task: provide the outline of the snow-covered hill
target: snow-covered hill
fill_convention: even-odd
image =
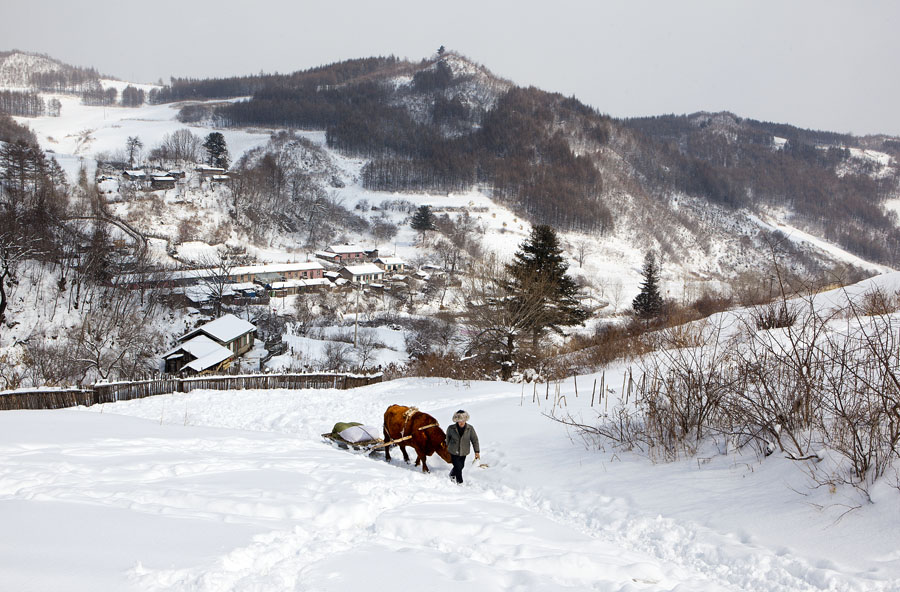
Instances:
[[[417,379],[391,382],[355,390],[200,392],[162,396],[86,409],[0,413],[0,523],[0,580],[10,589],[210,591],[343,590],[389,585],[398,589],[495,591],[499,590],[720,591],[757,590],[770,592],[898,590],[900,567],[896,491],[888,487],[876,493],[877,501],[842,517],[853,492],[811,489],[794,461],[729,453],[657,466],[641,456],[596,447],[545,416],[555,402],[533,394],[529,385]],[[392,463],[332,448],[319,437],[338,421],[354,420],[378,426],[388,404],[414,404],[447,425],[454,410],[466,408],[480,437],[483,469],[468,462],[461,488],[447,479],[448,464],[431,456],[428,476],[395,455]],[[561,386],[568,411],[593,417],[589,385],[596,376],[581,376],[577,397],[571,379]],[[608,384],[620,384],[622,367],[607,372]]]
[[[764,223],[746,212],[726,210],[686,196],[673,196],[669,203],[659,204],[625,193],[615,203],[616,226],[612,233],[600,237],[568,232],[564,237],[572,258],[573,272],[599,284],[620,281],[627,287],[623,303],[635,294],[643,254],[650,248],[663,248],[663,274],[671,297],[695,290],[702,282],[725,280],[767,264],[769,255],[764,248],[760,229],[769,230],[771,221],[789,225],[784,214]],[[475,207],[474,217],[485,227],[484,246],[504,256],[511,255],[530,230],[530,224],[477,189],[467,194],[398,194],[370,191],[360,186],[359,173],[366,160],[343,156],[326,147],[324,133],[303,131],[302,135],[320,147],[322,152],[310,161],[310,154],[297,156],[296,168],[320,179],[320,184],[351,210],[363,203],[360,215],[370,218],[386,216],[403,228],[389,249],[409,259],[428,254],[414,245],[414,233],[405,226],[406,212],[364,209],[391,200],[404,200],[414,205],[429,204],[437,208]],[[167,135],[186,127],[201,137],[213,130],[207,127],[186,126],[176,119],[180,104],[148,105],[136,108],[84,106],[76,97],[58,95],[62,104],[61,117],[16,118],[36,132],[41,143],[60,163],[74,181],[82,166],[92,175],[97,155],[122,153],[127,137],[139,137],[147,151]],[[228,200],[223,194],[217,197],[206,190],[192,193],[160,192],[169,208],[157,212],[151,200],[140,203],[118,203],[114,206],[122,216],[140,221],[138,227],[151,234],[174,236],[178,221],[196,216],[211,221],[224,218]],[[274,130],[245,129],[219,129],[225,136],[233,163],[246,154],[260,154]],[[824,265],[848,260],[837,248],[822,241],[800,239],[793,243],[798,252]],[[652,216],[664,216],[671,230],[664,235],[650,232]],[[294,238],[270,236],[271,244],[254,245],[260,248],[285,248]],[[886,268],[855,259],[854,263],[877,273]],[[336,240],[373,240],[369,237],[345,233]],[[196,238],[212,240],[214,223]],[[180,211],[173,201],[192,203],[191,211]],[[245,243],[249,238],[238,233],[226,238]],[[576,251],[583,251],[582,264],[576,262]],[[344,187],[334,187],[333,179],[340,179]],[[121,201],[110,195],[111,202]]]
[[[31,84],[31,75],[38,73],[51,73],[60,71],[65,67],[59,62],[46,56],[16,51],[0,53],[0,87],[15,88],[29,88]]]

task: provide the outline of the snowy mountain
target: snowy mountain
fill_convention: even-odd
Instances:
[[[840,196],[858,186],[861,193],[845,206],[891,224],[889,205],[870,203],[872,189],[884,198],[896,195],[897,164],[890,138],[861,139],[745,120],[730,114],[708,114],[621,122],[604,116],[574,100],[535,89],[519,89],[456,53],[449,52],[415,63],[383,58],[345,62],[284,76],[268,75],[229,80],[177,80],[164,88],[100,79],[101,89],[137,88],[161,102],[133,107],[89,105],[72,93],[42,93],[62,105],[58,117],[15,118],[35,132],[43,149],[65,169],[71,185],[71,207],[84,216],[99,202],[112,226],[109,237],[123,253],[137,246],[150,265],[169,268],[200,265],[224,253],[259,263],[305,261],[330,243],[363,243],[406,261],[415,272],[427,264],[440,268],[455,256],[443,247],[451,240],[465,245],[462,269],[491,254],[507,260],[529,235],[533,222],[556,224],[570,266],[594,315],[582,334],[617,319],[638,292],[643,256],[651,249],[660,254],[663,296],[687,304],[710,292],[733,297],[772,280],[773,250],[785,274],[822,284],[884,272],[893,234],[883,226],[872,228],[872,237],[845,245],[825,237],[798,204],[815,202],[817,182]],[[25,344],[67,339],[83,314],[63,289],[48,299],[54,274],[37,273],[11,286],[10,313],[18,319],[6,336],[19,357]],[[401,308],[410,316],[460,312],[460,286],[432,288],[425,271],[403,288],[403,303],[369,294],[365,319],[374,323]],[[197,148],[212,131],[224,134],[231,166],[227,180],[208,178],[194,162],[166,159],[165,152],[179,133]],[[337,294],[327,308],[334,321],[313,339],[298,333],[284,336],[296,346],[294,358],[273,360],[273,368],[321,363],[324,346],[354,307]],[[197,312],[167,311],[151,323],[164,337],[155,349],[165,352],[175,334],[198,320]],[[445,228],[427,241],[408,226],[412,212],[429,204]],[[122,177],[125,168],[163,177],[173,168],[186,174],[171,188],[155,188]],[[403,332],[383,331],[380,364],[405,361]],[[773,191],[795,186],[811,194],[787,201],[752,200],[754,190]],[[756,187],[774,164],[791,165],[790,183]],[[824,221],[844,237],[867,218],[846,219]],[[288,317],[296,314],[294,296],[272,305]],[[92,228],[84,223],[81,250],[87,250]],[[205,114],[185,123],[187,109]],[[872,249],[879,235],[886,237],[883,250]],[[132,138],[138,141],[130,157],[125,148]],[[354,108],[342,112],[341,101],[350,101]],[[66,315],[55,312],[65,301]],[[129,231],[143,238],[134,244]],[[231,96],[236,90],[254,95]]]
[[[712,113],[616,121],[570,98],[515,86],[451,51],[416,63],[390,58],[353,60],[293,74],[139,85],[58,70],[38,56],[12,58],[7,90],[37,73],[44,98],[60,101],[56,116],[0,118],[2,181],[0,390],[42,388],[139,377],[159,370],[160,354],[213,314],[208,286],[176,286],[185,268],[316,261],[328,271],[320,292],[287,293],[276,274],[256,285],[223,284],[223,309],[258,326],[257,348],[237,363],[250,371],[381,369],[390,380],[356,390],[191,391],[68,410],[0,412],[0,588],[90,590],[343,590],[383,584],[439,590],[726,590],[887,592],[898,590],[898,343],[900,276],[896,271],[899,142],[889,137],[858,138]],[[536,337],[525,327],[512,383],[495,380],[497,368],[479,365],[465,348],[475,328],[467,311],[486,308],[476,283],[511,258],[541,221],[553,224],[589,319],[584,326]],[[395,403],[419,406],[445,426],[456,409],[467,409],[480,436],[482,461],[467,464],[462,488],[446,479],[447,464],[432,455],[430,475],[394,456],[391,463],[335,448],[321,437],[341,420],[380,426],[385,408]],[[405,269],[377,284],[353,286],[317,250],[352,250],[345,242],[404,263]],[[661,255],[660,289],[673,313],[657,326],[628,316],[648,250]],[[142,90],[153,102],[90,104],[75,84],[103,97]],[[228,171],[205,167],[207,145],[227,146]],[[410,218],[427,204],[437,229],[414,231]],[[241,288],[263,295],[236,297]]]
[[[65,69],[63,64],[47,56],[16,51],[0,53],[0,87],[18,87],[27,88],[32,86],[32,74],[43,73],[54,73]]]
[[[94,69],[71,66],[46,55],[13,50],[5,52],[0,52],[0,87],[13,88],[47,89],[82,88],[97,82],[100,76]]]

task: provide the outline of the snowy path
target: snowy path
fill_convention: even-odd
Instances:
[[[772,546],[749,515],[731,531],[684,508],[703,501],[696,492],[653,510],[624,486],[657,488],[651,473],[670,470],[666,482],[689,476],[687,470],[634,462],[635,476],[606,472],[601,454],[573,443],[563,428],[542,416],[538,407],[522,405],[516,385],[408,380],[348,391],[292,391],[200,392],[151,398],[80,411],[0,413],[0,524],[0,590],[338,590],[391,583],[392,588],[407,589],[424,584],[433,590],[616,590],[897,590],[898,559],[889,547],[884,557],[852,558],[840,564],[816,547]],[[391,464],[329,447],[318,435],[340,419],[377,423],[388,403],[412,403],[442,419],[465,406],[481,436],[486,469],[467,468],[467,484],[459,488],[446,478],[446,464],[432,457],[433,474],[427,475],[395,458]],[[718,475],[711,484],[727,489],[729,483]],[[778,491],[777,503],[794,499]]]

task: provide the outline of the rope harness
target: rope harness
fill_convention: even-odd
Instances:
[[[375,447],[378,448],[392,445],[399,442],[411,439],[413,435],[406,435],[406,431],[410,421],[414,415],[420,412],[417,407],[409,407],[403,416],[404,422],[399,437],[395,439],[389,440]],[[418,431],[422,431],[430,428],[439,426],[439,422],[434,422],[434,423],[418,428]],[[388,434],[385,424],[384,429],[386,438]]]

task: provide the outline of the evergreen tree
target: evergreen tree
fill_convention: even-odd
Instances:
[[[206,138],[203,146],[207,153],[207,164],[211,166],[227,169],[229,164],[229,156],[225,138],[223,134],[219,132],[212,132]]]
[[[642,272],[643,280],[640,293],[634,299],[632,305],[635,312],[640,318],[646,319],[650,319],[659,315],[662,309],[663,301],[659,291],[659,268],[652,252],[648,252],[646,256]]]
[[[413,229],[422,232],[435,229],[435,218],[429,205],[422,205],[417,210],[412,219],[410,224]]]
[[[574,281],[567,273],[568,265],[565,261],[555,229],[547,225],[536,225],[532,230],[530,237],[520,245],[520,249],[514,256],[514,261],[506,267],[514,281],[511,288],[515,300],[521,302],[534,302],[537,298],[541,310],[540,314],[534,316],[531,328],[533,343],[536,347],[539,336],[548,329],[561,334],[561,327],[582,324],[588,315],[577,300],[578,288]]]

